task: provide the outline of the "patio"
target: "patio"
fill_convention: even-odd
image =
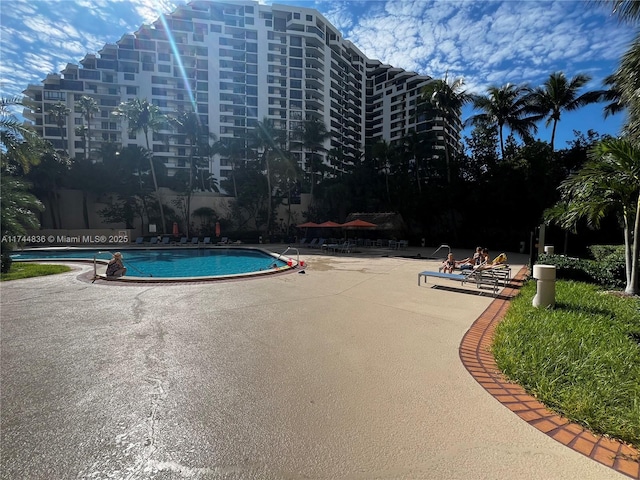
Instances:
[[[494,299],[489,295],[478,295],[472,286],[465,292],[447,288],[447,282],[436,288],[415,285],[417,272],[438,266],[439,261],[368,255],[333,256],[305,254],[306,272],[231,282],[160,285],[90,284],[90,266],[79,266],[69,274],[3,283],[1,307],[2,427],[1,478],[156,478],[239,479],[320,478],[501,479],[560,478],[603,479],[623,478],[617,473],[569,449],[531,427],[501,405],[471,377],[460,361],[458,349],[464,334]],[[515,271],[526,259],[516,254],[508,254]],[[410,249],[405,255],[428,255],[434,248]]]

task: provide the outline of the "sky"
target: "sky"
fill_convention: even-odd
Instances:
[[[592,77],[587,89],[600,89],[604,78],[615,71],[621,56],[633,38],[635,30],[610,15],[610,8],[588,0],[541,1],[537,0],[492,1],[488,0],[283,0],[276,2],[261,0],[265,4],[275,3],[297,5],[317,10],[368,57],[390,65],[436,78],[463,78],[469,93],[483,94],[487,87],[507,84],[539,86],[554,72],[562,71],[569,78],[581,73]],[[1,0],[0,5],[0,96],[4,98],[20,95],[28,84],[39,84],[48,73],[58,73],[69,63],[76,64],[88,53],[96,53],[107,43],[115,43],[124,33],[134,33],[142,24],[154,22],[161,13],[170,13],[182,0]],[[590,128],[601,134],[618,135],[624,118],[621,114],[604,119],[600,104],[571,113],[564,113],[558,125],[556,148],[564,148],[574,137],[574,129],[586,133]],[[552,134],[541,122],[537,137],[548,142]],[[475,112],[467,107],[463,113],[463,120]]]

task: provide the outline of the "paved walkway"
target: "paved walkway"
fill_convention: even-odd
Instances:
[[[417,272],[438,267],[435,261],[388,257],[305,255],[309,266],[305,272],[234,282],[170,285],[124,285],[101,281],[91,284],[89,265],[63,275],[2,283],[0,300],[2,407],[1,478],[254,479],[308,478],[321,479],[610,479],[626,477],[546,436],[504,407],[470,375],[460,360],[459,347],[467,331],[495,300],[490,294],[479,295],[475,285],[461,287],[444,280],[417,287]]]

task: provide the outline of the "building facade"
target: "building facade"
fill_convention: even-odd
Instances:
[[[317,120],[323,123],[332,136],[324,142],[326,151],[340,152],[340,163],[334,170],[343,168],[364,155],[365,145],[381,140],[396,142],[409,132],[443,129],[433,119],[415,113],[421,87],[430,79],[367,58],[357,47],[347,40],[316,10],[296,6],[264,5],[251,1],[225,3],[195,0],[160,18],[151,25],[143,25],[134,34],[125,34],[114,44],[107,44],[96,54],[87,54],[78,64],[70,64],[59,74],[50,74],[38,85],[29,85],[24,92],[32,105],[23,112],[43,137],[73,157],[87,155],[97,161],[104,144],[147,146],[142,133],[132,135],[127,130],[126,120],[112,113],[119,104],[135,98],[146,98],[165,114],[176,115],[182,112],[196,112],[201,124],[218,139],[243,138],[264,118],[272,119],[275,128],[287,131],[291,138],[305,120]],[[156,158],[162,158],[170,174],[188,167],[189,144],[185,134],[181,135],[168,126],[152,135],[150,143]],[[228,159],[216,155],[209,158],[209,172],[219,180],[227,178],[232,170]],[[99,107],[86,131],[86,122],[75,103],[84,95],[94,98]],[[71,111],[62,130],[48,110],[57,102],[63,102]],[[308,155],[301,142],[289,145],[294,157],[304,170]],[[454,145],[459,137],[460,126],[454,126],[445,136]],[[322,151],[325,163],[330,162],[330,155]]]

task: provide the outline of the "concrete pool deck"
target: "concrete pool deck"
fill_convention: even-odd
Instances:
[[[293,273],[230,282],[158,284],[90,283],[92,267],[83,263],[67,274],[2,283],[0,303],[2,405],[0,475],[7,479],[91,478],[164,479],[406,479],[613,479],[625,476],[565,446],[520,419],[500,403],[471,376],[460,360],[460,345],[467,331],[495,300],[489,292],[479,296],[477,288],[444,280],[417,287],[417,273],[438,267],[439,261],[367,255],[326,255],[302,250],[301,257],[309,263],[305,274]],[[515,273],[526,260],[525,256],[509,255]],[[428,255],[434,249],[418,249],[399,253]]]

